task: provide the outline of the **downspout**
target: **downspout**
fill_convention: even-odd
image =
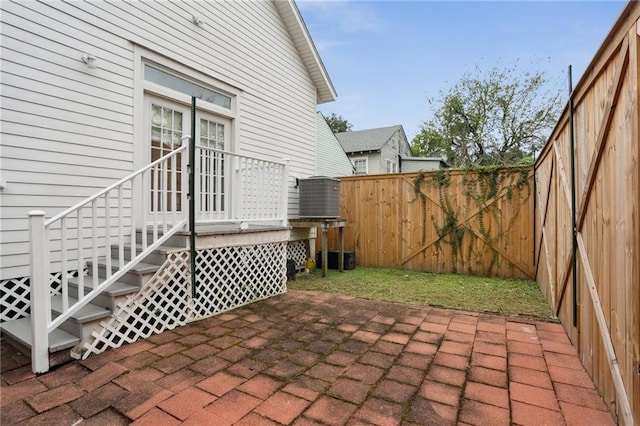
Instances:
[[[570,64],[568,69],[569,89],[569,126],[570,148],[571,188],[571,205],[572,227],[572,269],[573,317],[573,327],[577,327],[577,259],[576,255],[577,249],[577,235],[576,212],[576,192],[575,159],[574,121],[573,85],[572,84],[572,68]]]
[[[189,146],[189,222],[190,262],[192,282],[192,297],[195,298],[197,293],[196,289],[197,285],[196,254],[196,233],[195,202],[196,198],[195,191],[196,154],[195,156],[196,147],[196,98],[192,96],[191,109],[191,138]]]

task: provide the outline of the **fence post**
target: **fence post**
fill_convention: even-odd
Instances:
[[[281,188],[282,193],[281,197],[282,223],[283,226],[287,226],[288,220],[288,197],[289,163],[289,159],[283,159],[284,162],[282,174],[282,190]]]
[[[51,310],[48,255],[49,249],[49,242],[46,234],[45,223],[45,211],[34,210],[29,212],[29,240],[30,244],[29,253],[30,262],[31,334],[31,347],[32,369],[33,373],[43,373],[49,371],[49,346],[48,325],[51,321]],[[67,272],[62,270],[63,274]]]

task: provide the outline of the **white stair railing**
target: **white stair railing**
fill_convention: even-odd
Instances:
[[[153,251],[187,223],[187,153],[188,145],[186,143],[168,154],[48,220],[43,211],[30,211],[30,257],[32,368],[35,373],[47,372],[49,368],[48,348],[49,344],[49,334],[142,260],[149,252]],[[62,298],[62,314],[51,320],[51,292],[49,278],[52,261],[62,272],[60,294]],[[69,292],[68,271],[78,270],[77,298],[71,298]],[[91,282],[85,282],[85,268],[91,264]],[[140,249],[136,248],[136,230],[141,228]],[[99,262],[105,270],[104,277],[99,277]],[[140,194],[141,202],[136,204],[135,195]],[[130,254],[125,257],[125,249],[130,245]],[[116,256],[112,255],[112,246],[116,246]],[[141,222],[140,218],[147,218],[147,212],[151,212],[150,217]],[[85,286],[90,288],[85,295]]]
[[[29,211],[30,257],[32,368],[37,374],[49,370],[49,334],[137,264],[149,253],[162,244],[176,232],[184,228],[188,220],[188,166],[188,144],[184,145],[48,220],[43,211]],[[197,145],[195,166],[196,188],[196,222],[275,222],[285,225],[287,221],[288,181],[288,160],[277,162]],[[60,294],[62,298],[62,313],[54,319],[51,318],[51,291],[49,279],[52,264],[62,271]],[[77,301],[69,296],[68,272],[78,270]],[[141,228],[140,249],[136,248],[136,230]],[[87,282],[85,268],[91,267],[91,281]],[[125,255],[127,245],[131,247],[129,256]],[[104,268],[104,277],[100,277],[99,268]],[[146,218],[143,222],[137,223],[142,217]],[[90,290],[85,294],[86,285]]]
[[[196,192],[197,196],[196,209],[196,222],[278,222],[285,225],[287,220],[288,180],[288,160],[274,161],[201,146],[196,146]]]

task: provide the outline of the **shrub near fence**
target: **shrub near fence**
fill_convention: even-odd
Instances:
[[[345,231],[345,249],[355,251],[357,264],[364,266],[386,267],[433,272],[455,272],[475,275],[534,279],[533,252],[533,214],[534,192],[531,166],[511,168],[489,168],[466,170],[444,170],[422,173],[358,176],[341,178],[341,216],[348,221]],[[330,233],[330,247],[337,248],[337,233]]]

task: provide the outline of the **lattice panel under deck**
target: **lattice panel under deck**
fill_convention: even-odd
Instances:
[[[282,293],[286,291],[286,257],[285,243],[269,243],[260,245],[227,247],[216,249],[202,250],[198,252],[197,261],[199,268],[197,287],[197,296],[195,304],[195,316],[199,319],[259,300]]]
[[[188,306],[190,301],[189,255],[187,251],[169,253],[167,260],[150,280],[133,296],[129,297],[127,301],[119,304],[112,316],[93,331],[91,340],[81,344],[72,350],[72,356],[86,358],[92,353],[100,353],[109,348],[115,348],[127,343],[131,343],[141,338],[145,338],[186,323],[191,311]]]
[[[200,250],[197,254],[198,278],[196,299],[192,298],[189,251],[172,252],[153,278],[148,281],[138,293],[119,305],[112,317],[93,331],[91,340],[80,345],[72,351],[75,356],[85,358],[92,353],[100,353],[109,348],[113,348],[198,320],[259,300],[286,292],[286,242],[245,246],[239,246]]]
[[[3,280],[0,284],[0,305],[1,309],[0,316],[0,322],[3,322],[24,317],[30,314],[30,290],[29,277],[24,277],[15,279]]]
[[[287,248],[287,258],[295,261],[296,265],[304,265],[307,260],[307,250],[305,244],[303,240],[296,241],[292,241],[288,243]]]
[[[12,279],[4,280],[0,282],[0,322],[4,322],[24,317],[30,315],[30,277],[21,277]],[[51,294],[56,295],[60,293],[62,285],[62,272],[57,272],[50,275]],[[68,274],[68,278],[77,277],[79,272],[71,270]]]

